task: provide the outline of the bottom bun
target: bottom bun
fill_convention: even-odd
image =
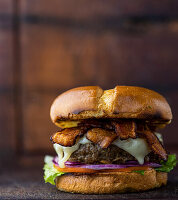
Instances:
[[[77,174],[72,173],[63,175],[56,178],[56,186],[59,190],[67,192],[75,193],[92,194],[108,194],[115,193],[136,192],[143,191],[155,188],[160,187],[163,185],[166,185],[167,181],[167,173],[161,172],[157,172],[153,169],[149,169],[144,172],[144,175],[134,172],[112,172],[108,173],[102,172],[104,173],[84,174],[75,173]]]

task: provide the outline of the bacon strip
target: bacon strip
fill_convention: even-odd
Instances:
[[[154,133],[148,130],[145,130],[141,132],[138,132],[138,136],[139,135],[145,138],[146,139],[148,144],[155,154],[159,155],[163,160],[167,160],[167,154],[165,150],[160,142]]]
[[[108,120],[83,120],[83,122],[82,120],[80,124],[79,122],[79,126],[82,126],[90,128],[99,128],[108,129],[112,130],[113,128],[113,127],[112,123]]]
[[[99,144],[102,148],[106,148],[117,138],[117,134],[113,131],[108,130],[99,128],[94,128],[90,130],[87,133],[87,139],[91,141],[96,144]]]
[[[69,146],[69,147],[74,145],[76,143],[77,139],[81,137],[86,131],[85,129],[76,127],[77,128],[72,128],[64,129],[61,131],[54,134],[51,138],[51,140],[55,143],[59,144],[63,146]]]
[[[113,122],[113,124],[115,127],[115,131],[117,135],[117,137],[118,135],[120,139],[126,139],[131,138],[135,139],[136,137],[136,123],[133,121],[123,121],[122,123],[122,121],[118,123],[117,122]]]

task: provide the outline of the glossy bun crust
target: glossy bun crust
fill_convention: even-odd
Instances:
[[[102,173],[86,174],[80,175],[82,174],[67,174],[57,177],[56,182],[56,186],[59,190],[67,192],[75,193],[92,194],[107,194],[116,193],[135,192],[144,191],[155,188],[160,187],[163,185],[166,185],[167,181],[167,173],[160,172],[156,172],[154,169],[150,169],[146,171],[145,171],[144,175],[134,172],[118,172]]]
[[[86,86],[72,89],[65,92],[58,96],[54,101],[51,107],[50,114],[52,120],[55,124],[57,121],[68,120],[78,120],[94,118],[130,118],[150,120],[154,120],[158,121],[168,122],[172,119],[172,115],[170,107],[168,103],[165,98],[156,92],[151,90],[140,87],[128,86],[116,86],[114,89],[106,90],[105,91],[98,86]]]

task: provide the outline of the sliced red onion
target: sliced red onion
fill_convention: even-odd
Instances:
[[[103,165],[103,164],[94,165],[90,164],[91,165],[87,164],[89,165],[85,164],[87,165],[76,165],[75,167],[83,168],[90,169],[98,170],[107,169],[119,169],[128,167],[127,165],[120,165],[106,164]],[[133,165],[129,165],[130,168],[131,166],[135,166]],[[70,165],[71,168],[73,166]],[[65,166],[69,167],[68,165]]]
[[[66,161],[65,164],[66,165],[81,165],[85,163],[75,162]]]
[[[144,163],[145,166],[153,167],[157,168],[155,167],[161,167],[163,165],[156,163],[146,162],[148,163]]]
[[[85,163],[75,162],[67,161],[66,160],[65,165],[83,165],[81,164],[85,165]],[[130,164],[139,165],[138,161],[128,161],[124,164],[128,165],[126,164]]]
[[[139,165],[138,161],[130,160],[131,161],[126,161],[126,164],[138,164]]]
[[[98,170],[107,169],[118,169],[130,167],[138,167],[142,166],[157,167],[161,167],[161,165],[157,163],[153,163],[149,162],[145,163],[142,165],[141,165],[136,161],[128,161],[124,164],[86,164],[78,162],[74,162],[66,161],[65,163],[66,167],[72,168],[73,167],[82,168]],[[54,157],[53,162],[56,165],[58,165],[58,157]]]
[[[58,165],[58,157],[57,156],[53,158],[52,162],[56,165]]]
[[[136,164],[138,165],[130,164],[124,164],[120,165],[114,164],[100,164],[96,165],[90,164],[72,165],[70,165],[64,164],[68,167],[75,167],[84,168],[97,170],[106,169],[118,169],[130,167],[137,167],[144,166],[155,167],[159,167],[162,165],[155,163],[145,163],[144,165],[140,165]]]

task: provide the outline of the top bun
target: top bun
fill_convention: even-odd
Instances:
[[[131,118],[149,120],[166,123],[169,122],[172,118],[171,108],[165,98],[156,92],[151,90],[140,87],[128,86],[116,86],[114,89],[106,90],[101,89],[99,86],[87,86],[85,87],[80,87],[69,90],[63,93],[56,98],[53,103],[51,107],[50,114],[51,118],[54,123],[65,120],[76,120],[96,118]]]

